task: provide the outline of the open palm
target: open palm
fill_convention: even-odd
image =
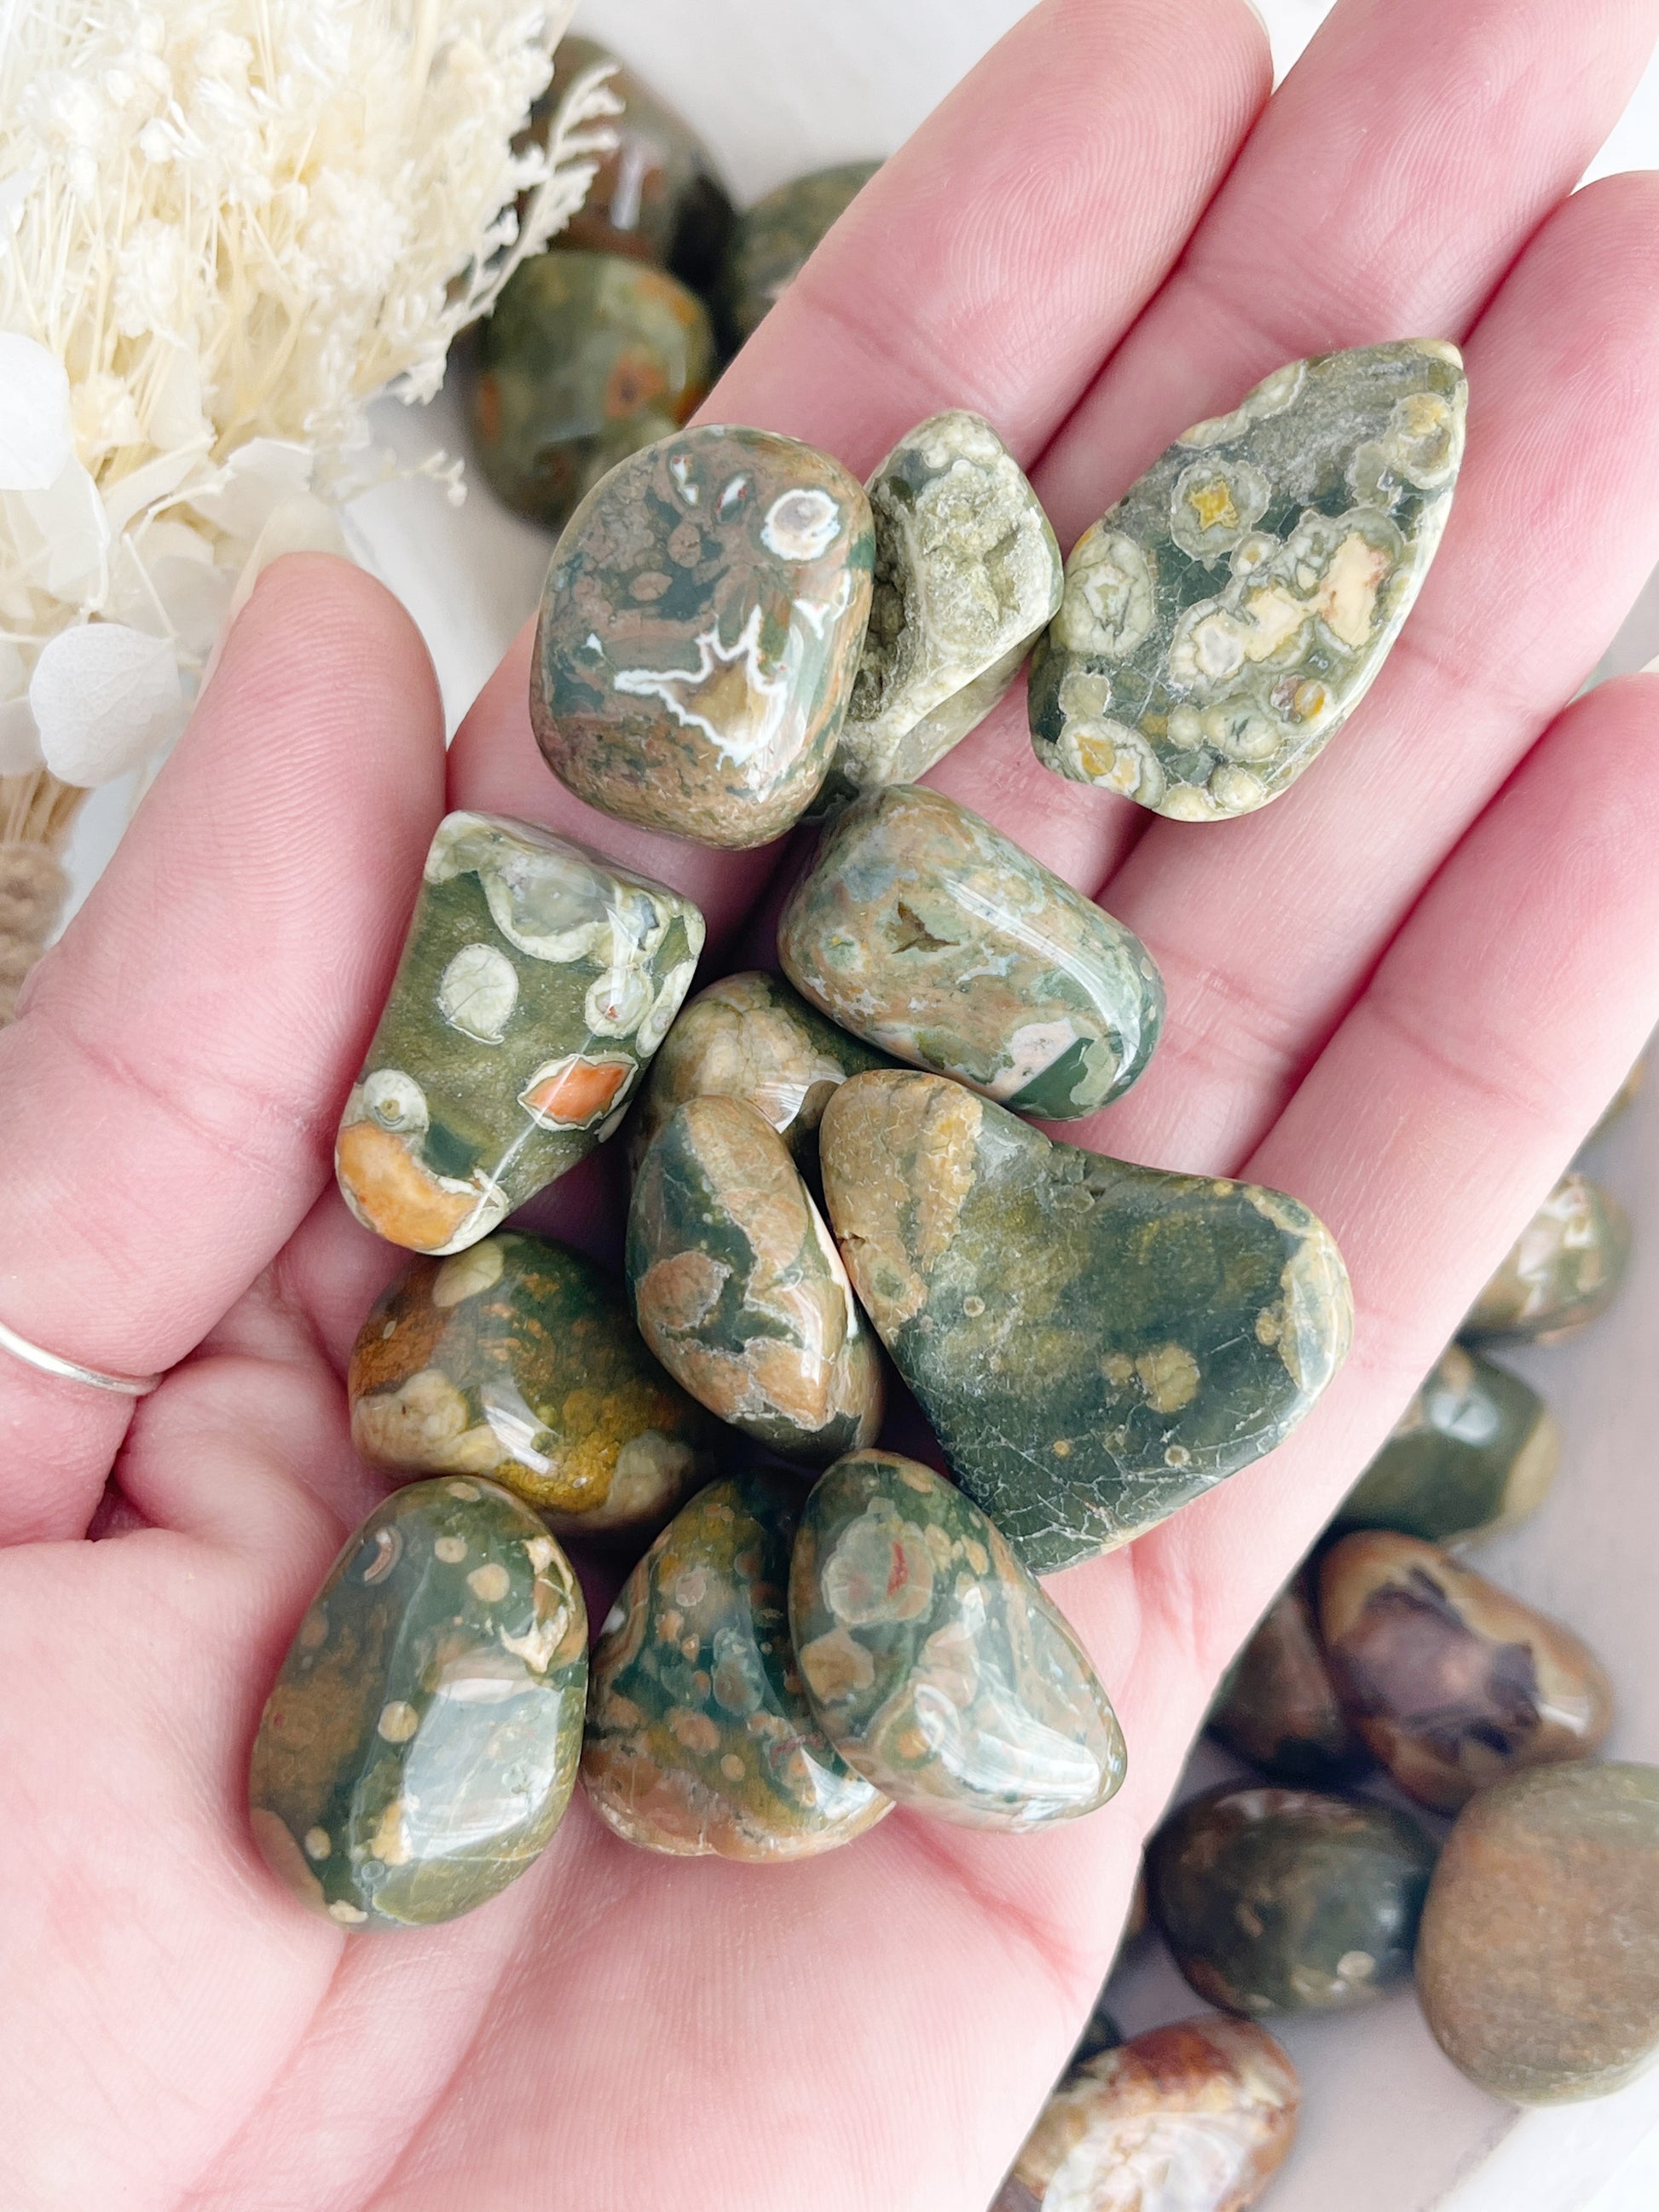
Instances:
[[[1567,703],[1659,554],[1659,178],[1627,176],[1564,198],[1625,100],[1659,19],[1656,0],[1346,0],[1270,106],[1265,40],[1239,0],[1045,0],[876,180],[727,376],[706,412],[805,436],[864,473],[910,423],[948,404],[983,410],[1028,466],[1067,545],[1172,436],[1294,355],[1398,336],[1462,339],[1473,392],[1467,464],[1443,550],[1397,653],[1349,732],[1282,802],[1231,825],[1170,824],[1037,768],[1011,701],[932,778],[1110,908],[1148,943],[1170,985],[1170,1023],[1152,1073],[1081,1139],[1157,1166],[1249,1175],[1296,1192],[1334,1228],[1353,1273],[1359,1320],[1349,1368],[1291,1443],[1133,1547],[1054,1583],[1120,1705],[1131,1778],[1112,1807],[1070,1829],[1012,1839],[893,1818],[848,1850],[776,1869],[658,1858],[619,1843],[578,1799],[541,1864],[495,1904],[443,1929],[353,1940],[306,1914],[263,1870],[246,1829],[245,1762],[259,1704],[313,1586],[379,1487],[349,1449],[341,1370],[357,1324],[396,1257],[349,1223],[329,1176],[332,1126],[386,989],[428,836],[446,805],[549,822],[692,893],[709,916],[711,963],[752,959],[776,854],[720,854],[625,830],[574,803],[542,768],[529,732],[521,641],[446,755],[430,666],[401,612],[362,574],[320,558],[279,563],[237,623],[204,702],[109,872],[1,1042],[0,1315],[65,1354],[118,1372],[180,1366],[138,1410],[0,1362],[0,2197],[11,2212],[480,2212],[673,2205],[694,2212],[981,2212],[1078,2029],[1121,1922],[1139,1838],[1169,1791],[1216,1672],[1362,1464],[1659,1018],[1659,678],[1633,678]],[[538,1222],[592,1240],[609,1182],[595,1171],[551,1193]]]

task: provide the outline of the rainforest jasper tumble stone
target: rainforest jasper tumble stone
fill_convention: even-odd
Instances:
[[[1346,1273],[1329,1232],[1297,1201],[1260,1187],[1146,1170],[1052,1141],[1009,1112],[938,1076],[880,1071],[851,1078],[830,1099],[819,1133],[827,1208],[860,1298],[930,1421],[957,1476],[1033,1571],[1043,1574],[1127,1540],[1279,1442],[1316,1399],[1346,1352],[1352,1310]]]
[[[800,1486],[786,1478],[757,1473],[711,1485],[684,1507],[636,1566],[612,1609],[595,1651],[582,1778],[602,1818],[626,1840],[664,1853],[769,1862],[810,1856],[853,1839],[891,1810],[890,1802],[842,1763],[815,1723],[795,1669],[785,1611],[789,1557],[799,1514]]]
[[[723,287],[723,305],[728,343],[734,351],[749,338],[817,246],[882,164],[870,161],[845,164],[816,172],[778,187],[738,216],[730,239]]]
[[[558,106],[579,77],[599,66],[608,67],[607,90],[621,105],[622,112],[605,119],[616,144],[600,155],[581,205],[558,235],[561,246],[627,256],[659,264],[700,294],[708,294],[718,279],[735,215],[707,149],[680,116],[596,40],[567,33],[557,46],[552,82],[531,112],[532,130],[544,143]]]
[[[1436,1854],[1427,1837],[1410,1816],[1381,1802],[1304,1790],[1230,1784],[1191,1800],[1171,1814],[1147,1848],[1151,1909],[1183,1975],[1200,1996],[1229,2011],[1252,2015],[1347,2009],[1369,2002],[1409,1973],[1418,1923]]]
[[[1303,1578],[1299,1575],[1276,1600],[1231,1668],[1208,1717],[1209,1731],[1238,1756],[1275,1781],[1294,1785],[1330,1785],[1352,1780],[1373,1765],[1371,1755],[1346,1715],[1326,1662]]]
[[[823,1463],[872,1440],[880,1426],[884,1389],[878,1352],[856,1305],[843,1264],[785,1144],[759,1112],[740,1098],[695,1098],[676,1110],[649,1149],[635,1178],[627,1231],[627,1271],[637,1320],[647,1346],[690,1395],[727,1422],[785,1455]]]
[[[1462,453],[1467,392],[1457,349],[1441,339],[1366,347],[1291,363],[1273,373],[1231,413],[1189,428],[1079,543],[1067,562],[1064,601],[1033,661],[1030,699],[1034,747],[1045,766],[1183,821],[1240,816],[1278,795],[1310,764],[1364,696],[1408,613],[1440,541]]]
[[[254,1838],[271,1869],[306,1903],[346,1927],[380,1928],[447,1921],[489,1899],[526,1870],[550,1839],[569,1799],[580,1757],[587,1675],[586,1618],[579,1585],[560,1547],[526,1504],[489,1481],[445,1477],[409,1485],[382,1502],[345,1546],[304,1617],[263,1713],[252,1759],[250,1794]]]
[[[714,337],[707,311],[692,293],[664,271],[617,255],[554,250],[532,258],[517,268],[477,338],[477,360],[468,379],[469,418],[475,454],[494,491],[517,511],[550,529],[562,529],[584,497],[619,461],[678,430],[706,395],[714,372]]]
[[[1612,1689],[1599,1662],[1571,1632],[1455,1562],[1436,1547],[1390,1531],[1350,1534],[1326,1556],[1320,1574],[1320,1624],[1332,1675],[1362,1735],[1401,1790],[1438,1812],[1451,1812],[1516,1768],[1589,1757],[1606,1735],[1612,1720]]]
[[[690,901],[529,823],[460,811],[441,823],[426,861],[422,888],[388,1002],[342,1117],[335,1156],[339,1185],[356,1218],[394,1243],[441,1255],[473,1244],[537,1191],[564,1173],[618,1127],[635,1079],[664,1037],[689,988],[705,934],[702,914]]]
[[[722,1096],[741,1098],[757,1109],[781,1137],[799,1164],[816,1165],[817,1127],[824,1105],[836,1087],[850,1075],[890,1063],[887,1058],[830,1023],[777,975],[751,970],[718,981],[688,1000],[652,1066],[629,1133],[629,1158],[635,1170],[651,1141],[679,1105],[696,1097]]]
[[[1073,2069],[1049,2100],[991,2212],[1248,2212],[1285,2158],[1297,2133],[1301,2088],[1291,2059],[1267,2032],[1251,2021],[1209,2014],[1158,2028],[1094,2055]]]
[[[1567,1338],[1606,1310],[1622,1281],[1630,1251],[1631,1227],[1623,1209],[1607,1190],[1576,1171],[1564,1176],[1487,1285],[1464,1322],[1462,1333],[1478,1339],[1519,1339],[1549,1344]]]
[[[659,1523],[698,1480],[712,1473],[717,1425],[672,1382],[645,1349],[620,1286],[585,1255],[532,1235],[503,1230],[448,1260],[418,1259],[387,1288],[363,1325],[347,1375],[354,1444],[372,1462],[405,1471],[489,1474],[534,1505],[558,1533],[601,1533]]]
[[[1088,1659],[1062,1617],[978,1507],[933,1470],[894,1454],[866,1450],[838,1462],[818,1482],[807,1502],[793,1549],[789,1589],[790,1628],[801,1676],[819,1724],[846,1762],[901,1805],[962,1826],[1022,1831],[1091,1813],[1113,1795],[1124,1777],[1124,1746],[1116,1717]]]
[[[1417,1955],[1418,1989],[1430,2027],[1453,2063],[1488,2093],[1521,2104],[1548,2104],[1602,2096],[1625,2085],[1659,2052],[1659,1767],[1621,1764],[1539,1769],[1513,1777],[1477,1796],[1453,1826],[1429,1894]]]
[[[1030,483],[989,423],[977,415],[954,409],[927,420],[901,440],[869,482],[877,547],[872,614],[848,714],[823,798],[836,799],[876,785],[915,781],[981,720],[1004,695],[1060,603],[1064,572],[1054,532]]]
[[[865,794],[830,828],[812,870],[794,888],[778,926],[779,957],[796,988],[837,1023],[901,1059],[947,1074],[1020,1112],[1054,1120],[1087,1115],[1128,1088],[1147,1065],[1165,1009],[1162,979],[1144,945],[1123,927],[969,810],[924,786],[895,785]]]
[[[1474,1351],[1455,1343],[1442,1354],[1388,1441],[1344,1502],[1334,1524],[1338,1529],[1384,1528],[1435,1542],[1494,1533],[1528,1516],[1540,1504],[1559,1465],[1559,1431],[1546,1404],[1529,1385]]]
[[[720,426],[689,429],[622,462],[584,501],[556,546],[542,600],[532,667],[530,708],[537,738],[551,769],[579,798],[616,817],[718,847],[753,847],[778,836],[801,816],[823,780],[851,692],[869,609],[874,537],[865,490],[836,461],[790,439],[757,429]]]

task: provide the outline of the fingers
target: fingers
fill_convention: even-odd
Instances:
[[[1439,560],[1395,652],[1352,726],[1285,800],[1212,832],[1155,823],[1109,884],[1110,909],[1146,938],[1164,973],[1173,1010],[1164,1050],[1147,1079],[1094,1133],[1109,1151],[1196,1170],[1235,1166],[1263,1133],[1439,864],[1602,653],[1659,554],[1659,506],[1631,492],[1659,476],[1659,273],[1651,246],[1659,226],[1659,176],[1613,178],[1571,198],[1534,241],[1479,324],[1467,348],[1473,398],[1468,460]]]
[[[8,1142],[0,1166],[0,1318],[51,1350],[101,1370],[135,1374],[166,1369],[185,1356],[278,1250],[329,1177],[334,1119],[389,983],[420,861],[440,805],[443,733],[435,683],[417,635],[390,595],[344,562],[301,556],[273,565],[233,629],[214,680],[101,882],[35,978],[19,1023],[0,1036],[0,1086],[7,1101]],[[4,1443],[0,1539],[79,1532],[95,1503],[131,1404],[47,1378],[0,1356],[0,1435]]]

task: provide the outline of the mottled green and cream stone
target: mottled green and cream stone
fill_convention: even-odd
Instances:
[[[694,1097],[720,1096],[741,1098],[757,1109],[781,1137],[799,1165],[810,1171],[817,1165],[817,1130],[825,1104],[836,1087],[850,1075],[889,1064],[889,1058],[830,1022],[776,974],[749,970],[714,982],[687,1002],[653,1061],[629,1126],[629,1159],[635,1172],[647,1148],[678,1107]]]
[[[1631,1251],[1629,1218],[1609,1191],[1574,1170],[1563,1176],[1486,1285],[1465,1319],[1462,1333],[1477,1340],[1522,1340],[1549,1344],[1570,1337],[1607,1310],[1622,1281]]]
[[[987,1516],[956,1487],[925,1465],[889,1452],[863,1451],[840,1461],[822,1477],[808,1498],[792,1556],[789,1620],[800,1675],[818,1723],[846,1762],[899,1804],[960,1826],[1023,1831],[1091,1813],[1115,1793],[1125,1774],[1124,1740],[1107,1695],[1069,1626]]]
[[[548,765],[578,797],[612,816],[716,847],[746,848],[775,838],[801,817],[823,781],[851,694],[869,610],[874,536],[865,489],[836,461],[794,441],[758,429],[714,425],[687,430],[623,461],[582,501],[556,548],[541,605],[532,670],[531,719]]]
[[[1322,1649],[1312,1605],[1300,1574],[1276,1600],[1231,1668],[1206,1718],[1208,1729],[1232,1752],[1272,1780],[1293,1786],[1326,1787],[1350,1782],[1374,1765],[1373,1756],[1346,1714]]]
[[[374,1307],[354,1346],[347,1376],[354,1444],[368,1461],[402,1472],[489,1474],[535,1506],[557,1534],[599,1534],[659,1525],[695,1486],[713,1473],[718,1425],[673,1382],[644,1347],[622,1286],[586,1255],[533,1235],[502,1230],[448,1260],[416,1259]]]
[[[1389,1531],[1365,1531],[1345,1537],[1323,1558],[1319,1576],[1319,1618],[1327,1662],[1346,1711],[1371,1750],[1401,1790],[1438,1813],[1454,1813],[1474,1794],[1520,1768],[1586,1759],[1596,1750],[1613,1721],[1612,1691],[1603,1668],[1573,1632],[1455,1562],[1436,1546]]]
[[[860,1315],[843,1263],[786,1145],[762,1115],[741,1098],[696,1097],[677,1109],[648,1149],[635,1180],[628,1224],[626,1268],[639,1328],[648,1347],[690,1395],[717,1416],[784,1455],[823,1464],[872,1441],[884,1410],[882,1371],[876,1340]]]
[[[665,1853],[773,1863],[812,1856],[854,1839],[890,1810],[890,1802],[842,1763],[814,1721],[795,1667],[785,1611],[789,1558],[800,1511],[800,1486],[780,1476],[757,1473],[717,1482],[696,1496],[657,1538],[622,1590],[594,1650],[582,1778],[606,1824],[629,1842]]]
[[[840,165],[811,173],[777,187],[738,216],[731,234],[721,290],[726,341],[733,352],[746,342],[835,223],[882,164],[866,161]]]
[[[1060,602],[1064,570],[1052,526],[1024,474],[988,422],[965,410],[951,410],[930,418],[906,434],[868,482],[877,549],[871,617],[850,707],[820,805],[879,785],[915,781],[984,718],[1003,696]]]
[[[445,1922],[488,1900],[527,1869],[552,1838],[571,1796],[580,1757],[587,1675],[586,1620],[580,1587],[559,1546],[526,1504],[491,1481],[449,1477],[411,1484],[384,1500],[346,1544],[303,1618],[261,1718],[252,1759],[250,1800],[254,1837],[270,1869],[307,1904],[346,1928],[375,1929]]]
[[[899,784],[865,793],[830,827],[813,867],[792,892],[777,928],[780,959],[796,988],[839,1024],[899,1059],[951,1076],[1018,1112],[1052,1120],[1085,1116],[1124,1091],[1146,1068],[1165,1011],[1163,982],[1151,956],[1131,932],[955,799],[924,787]]]
[[[1540,1769],[1516,1776],[1480,1794],[1461,1814],[1448,1839],[1428,1897],[1417,1954],[1418,1990],[1430,2027],[1453,2063],[1487,2093],[1521,2104],[1553,2104],[1607,2095],[1633,2078],[1659,2053],[1659,1766],[1613,1764]]]
[[[1492,1534],[1521,1521],[1537,1508],[1559,1467],[1560,1442],[1558,1426],[1546,1403],[1528,1384],[1470,1348],[1454,1343],[1442,1354],[1389,1437],[1343,1503],[1333,1525],[1337,1529],[1386,1528],[1439,1544]]]
[[[1435,1858],[1434,1846],[1415,1820],[1394,1807],[1362,1798],[1298,1790],[1228,1784],[1187,1802],[1169,1818],[1147,1847],[1150,1907],[1181,1972],[1199,1996],[1228,2011],[1251,2016],[1348,2009],[1368,2002],[1410,1974],[1418,1924]]]
[[[679,429],[708,391],[715,368],[714,334],[706,308],[690,291],[661,270],[619,255],[560,250],[533,256],[514,271],[468,356],[465,379],[473,453],[494,491],[513,508],[548,529],[561,530],[586,495],[621,460]]]
[[[338,1183],[356,1218],[396,1244],[441,1255],[470,1247],[619,1127],[638,1075],[661,1042],[689,988],[704,938],[702,915],[689,900],[533,825],[473,812],[449,814],[435,833],[392,990],[342,1117],[335,1149]]]
[[[819,1129],[827,1206],[855,1290],[933,1428],[957,1477],[1034,1572],[1045,1573],[1127,1541],[1280,1442],[1315,1401],[1346,1352],[1352,1310],[1346,1272],[1329,1232],[1296,1200],[1255,1185],[1151,1170],[1052,1141],[1011,1113],[938,1076],[878,1071],[850,1079],[832,1097]]]
[[[1325,746],[1369,688],[1413,605],[1442,536],[1463,449],[1467,389],[1456,348],[1437,338],[1371,346],[1293,362],[1268,375],[1231,414],[1194,425],[1085,536],[1067,560],[1063,604],[1033,658],[1030,720],[1038,759],[1058,774],[1125,794],[1168,817],[1196,822],[1243,815],[1283,792]]]

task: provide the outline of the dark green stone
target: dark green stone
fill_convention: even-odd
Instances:
[[[932,1424],[957,1478],[1035,1572],[1048,1572],[1127,1540],[1282,1441],[1324,1389],[1346,1350],[1352,1312],[1346,1272],[1329,1232],[1297,1201],[1257,1186],[1152,1171],[1052,1141],[1013,1115],[939,1076],[877,1072],[852,1078],[833,1096],[819,1128],[827,1206],[860,1298]]]
[[[898,1454],[864,1450],[836,1463],[811,1492],[794,1546],[790,1577],[790,1626],[800,1673],[817,1720],[844,1760],[890,1797],[914,1810],[963,1826],[1019,1831],[1081,1816],[1102,1806],[1122,1783],[1123,1738],[1106,1693],[1069,1626],[983,1513],[941,1475]]]
[[[1230,1670],[1208,1717],[1207,1728],[1227,1747],[1272,1780],[1294,1786],[1328,1786],[1352,1780],[1374,1765],[1372,1756],[1348,1720],[1326,1662],[1307,1590],[1300,1576],[1280,1594]]]
[[[706,395],[714,374],[714,343],[707,311],[693,294],[663,270],[617,255],[558,250],[532,257],[515,270],[468,351],[464,374],[474,455],[494,491],[514,509],[549,529],[561,530],[586,495],[619,461],[679,429]]]
[[[1416,1821],[1395,1808],[1367,1800],[1296,1790],[1229,1784],[1191,1800],[1169,1818],[1148,1846],[1151,1911],[1186,1979],[1200,1996],[1227,2011],[1251,2016],[1347,2009],[1370,2001],[1410,1973],[1417,1928],[1435,1858],[1434,1847]]]
[[[1264,380],[1233,412],[1189,428],[1079,543],[1068,560],[1063,604],[1032,659],[1029,716],[1037,757],[1058,774],[1122,793],[1175,819],[1210,820],[1247,813],[1281,793],[1324,748],[1369,687],[1409,611],[1440,541],[1462,458],[1467,392],[1457,349],[1441,339],[1360,348],[1289,364]]]
[[[417,1259],[386,1290],[358,1335],[347,1375],[354,1445],[367,1460],[402,1471],[489,1474],[534,1505],[558,1533],[598,1534],[658,1525],[697,1482],[711,1474],[718,1425],[672,1382],[643,1346],[621,1285],[585,1255],[527,1233],[502,1230],[448,1260]]]
[[[1332,1525],[1338,1533],[1357,1528],[1389,1528],[1437,1543],[1494,1533],[1526,1517],[1539,1504],[1559,1464],[1559,1433],[1548,1408],[1530,1385],[1472,1350],[1454,1343],[1442,1354],[1392,1434],[1345,1501]]]
[[[1122,1093],[1146,1067],[1165,1011],[1163,980],[1135,935],[977,816],[943,793],[921,786],[894,784],[865,793],[830,826],[811,869],[793,890],[778,925],[779,957],[796,988],[840,1025],[902,1060],[951,1076],[1018,1112],[1052,1120],[1086,1116]]]
[[[264,1711],[252,1755],[250,1794],[254,1836],[270,1868],[304,1902],[344,1926],[372,1929],[444,1922],[489,1899],[528,1869],[552,1837],[570,1797],[580,1754],[587,1676],[586,1620],[579,1584],[558,1546],[527,1505],[493,1483],[451,1477],[409,1485],[382,1502],[347,1543],[306,1614]]]
[[[1552,1343],[1571,1337],[1609,1306],[1623,1279],[1631,1251],[1630,1221],[1616,1200],[1601,1186],[1574,1170],[1563,1176],[1465,1317],[1462,1334],[1479,1340],[1504,1339]]]
[[[803,1493],[794,1481],[756,1473],[709,1486],[687,1504],[639,1562],[612,1609],[595,1650],[582,1778],[595,1807],[610,1826],[629,1842],[667,1854],[775,1862],[812,1856],[854,1839],[891,1809],[890,1802],[843,1764],[814,1722],[794,1666],[785,1610],[788,1564]]]
[[[726,336],[733,351],[748,339],[827,233],[882,164],[868,161],[842,165],[816,172],[777,188],[738,217],[729,240],[720,297]]]
[[[690,901],[538,827],[500,817],[459,811],[446,817],[435,834],[392,993],[342,1116],[335,1153],[339,1187],[359,1220],[394,1243],[440,1255],[465,1249],[617,1131],[640,1073],[663,1039],[689,988],[704,938],[702,915]]]

